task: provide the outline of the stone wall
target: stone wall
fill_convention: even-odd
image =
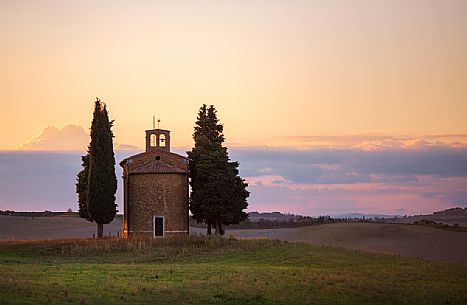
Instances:
[[[185,174],[159,174],[131,174],[127,176],[127,189],[126,224],[123,226],[127,228],[129,236],[142,236],[153,237],[153,216],[165,216],[165,229],[166,237],[181,235],[184,236],[188,235],[189,226],[188,221],[188,176]]]

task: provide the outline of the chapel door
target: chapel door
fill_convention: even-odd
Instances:
[[[162,216],[154,216],[154,237],[163,237],[164,235],[164,217]]]

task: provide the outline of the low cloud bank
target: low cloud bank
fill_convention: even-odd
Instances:
[[[438,148],[434,149],[390,150],[364,151],[357,149],[309,149],[305,150],[289,149],[278,149],[251,148],[247,149],[230,149],[231,159],[243,161],[241,167],[242,174],[248,176],[259,176],[264,175],[266,170],[268,174],[277,174],[295,182],[334,184],[341,183],[363,183],[372,181],[371,175],[379,175],[379,179],[386,177],[390,181],[394,179],[413,180],[416,175],[430,175],[440,177],[462,177],[467,176],[467,148]]]
[[[229,150],[232,160],[240,160],[240,173],[250,183],[249,190],[251,194],[249,210],[290,212],[310,215],[339,214],[352,212],[390,214],[413,214],[426,213],[456,206],[467,207],[467,148],[444,148],[397,149],[365,151],[360,149],[308,149],[234,148]],[[20,151],[0,152],[0,209],[27,210],[35,211],[77,209],[75,189],[76,174],[81,169],[81,152]],[[141,151],[128,150],[116,152],[118,185],[117,202],[122,212],[122,193],[120,160]]]
[[[367,213],[412,214],[426,213],[456,206],[467,207],[467,148],[462,148],[440,147],[442,148],[392,149],[367,151],[359,149],[269,149],[265,148],[231,149],[231,159],[240,160],[241,173],[250,184],[249,188],[252,193],[252,201],[258,210],[275,210],[313,215],[355,212]]]
[[[81,157],[85,152],[70,151],[70,152],[33,151],[15,152],[0,152],[0,171],[2,174],[0,177],[0,209],[5,210],[7,209],[19,211],[42,211],[46,210],[59,211],[64,211],[71,207],[75,212],[77,209],[77,199],[75,191],[76,175],[81,169]],[[121,160],[140,151],[124,151],[116,153],[116,174],[118,181],[117,202],[119,206],[119,210],[122,211],[122,172],[121,168],[118,164]]]
[[[290,136],[276,137],[268,141],[271,146],[285,146],[301,148],[348,148],[366,150],[409,149],[432,148],[467,148],[467,134],[445,134],[417,136],[407,135],[389,135],[378,133],[369,133],[365,134],[326,136],[321,135],[309,136]]]

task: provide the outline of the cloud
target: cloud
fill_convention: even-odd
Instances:
[[[279,185],[272,183],[260,183],[250,184],[249,189],[251,193],[250,204],[250,210],[291,212],[312,215],[339,214],[352,212],[386,214],[413,214],[430,213],[434,211],[459,206],[463,207],[467,206],[467,192],[461,184],[467,184],[467,178],[452,178],[447,181],[442,181],[438,178],[431,181],[418,181],[409,185],[387,183],[379,185],[371,184],[320,185],[297,186],[290,182],[285,182]],[[428,198],[423,195],[429,190],[435,191],[438,195]],[[268,181],[268,177],[262,177],[263,181]]]
[[[283,177],[279,176],[268,175],[264,175],[266,176],[260,176],[246,177],[246,180],[250,186],[261,185],[282,184],[288,181]]]
[[[414,214],[425,213],[457,206],[467,207],[467,148],[440,148],[375,150],[365,151],[358,149],[311,149],[233,148],[229,150],[231,159],[240,162],[240,172],[249,184],[250,198],[249,210],[291,212],[311,215],[338,214],[351,212],[389,214]],[[37,151],[10,151],[0,153],[0,209],[31,210],[65,210],[70,207],[76,211],[76,200],[75,187],[76,175],[81,168],[81,152]],[[117,193],[117,201],[121,210],[122,186],[120,166],[116,166],[119,187]],[[127,157],[141,151],[116,151],[116,163]]]
[[[271,174],[273,171],[271,167],[264,167],[266,168],[262,168],[258,169],[258,173],[259,172],[263,174]]]
[[[139,147],[134,145],[126,144],[120,144],[116,143],[115,146],[115,150],[126,151],[132,151],[143,150]]]
[[[90,136],[80,125],[69,124],[58,128],[51,126],[44,128],[41,133],[20,145],[17,149],[24,150],[37,150],[48,151],[59,150],[64,151],[68,150],[79,151],[83,151],[87,149],[90,141]],[[138,147],[133,145],[114,143],[115,150],[142,150]]]
[[[435,149],[409,150],[398,149],[400,150],[387,150],[368,152],[355,151],[350,152],[351,158],[347,159],[343,167],[348,170],[371,174],[384,174],[393,176],[418,175],[431,175],[443,177],[467,176],[467,149],[463,148],[437,148]]]
[[[438,147],[437,148],[407,149],[367,150],[343,148],[333,149],[318,149],[254,148],[230,149],[231,158],[240,161],[240,170],[250,185],[249,189],[252,195],[251,201],[258,210],[298,211],[314,215],[350,212],[398,214],[402,211],[413,214],[426,213],[455,206],[467,206],[467,148]]]
[[[467,148],[440,148],[409,150],[401,149],[366,151],[355,149],[301,149],[244,148],[230,150],[230,155],[233,160],[239,160],[241,165],[240,169],[242,174],[246,176],[262,176],[265,168],[270,168],[270,172],[295,182],[308,183],[319,183],[330,184],[347,183],[388,182],[417,180],[416,176],[425,175],[431,175],[441,177],[450,177],[467,176]]]
[[[22,150],[85,150],[89,143],[89,136],[81,126],[71,124],[58,128],[51,126],[45,127],[38,136],[32,138],[19,146],[18,148]]]
[[[76,175],[81,169],[81,157],[82,153],[73,151],[67,152],[58,151],[54,152],[48,151],[11,151],[7,152],[0,152],[0,187],[0,209],[20,210],[27,211],[42,211],[47,210],[64,211],[69,208],[77,211],[77,199],[75,191]],[[118,180],[117,202],[119,206],[118,209],[122,212],[122,178],[122,168],[118,165],[121,160],[136,153],[135,151],[122,151],[116,153],[116,173]]]
[[[36,152],[26,151],[24,152],[10,152],[0,153],[0,170],[2,174],[0,177],[0,188],[1,204],[0,209],[7,209],[32,211],[57,210],[65,210],[70,207],[76,211],[75,178],[81,167],[81,154],[77,153],[49,152]]]
[[[467,147],[467,134],[450,134],[432,135],[418,136],[402,135],[396,136],[379,133],[365,133],[367,134],[327,136],[318,135],[310,136],[292,136],[276,137],[267,141],[273,147],[318,148],[351,148],[365,150],[409,149],[431,148],[440,147]]]

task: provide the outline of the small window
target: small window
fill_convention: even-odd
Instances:
[[[154,237],[163,237],[165,228],[164,227],[164,216],[154,216],[154,220],[153,218],[154,224]]]
[[[159,137],[159,147],[165,147],[166,145],[166,138],[164,134],[160,134]]]
[[[155,147],[156,145],[156,136],[155,134],[151,134],[150,137],[150,145],[151,147]]]
[[[156,160],[160,161],[159,160],[162,158],[160,156],[156,156]]]

